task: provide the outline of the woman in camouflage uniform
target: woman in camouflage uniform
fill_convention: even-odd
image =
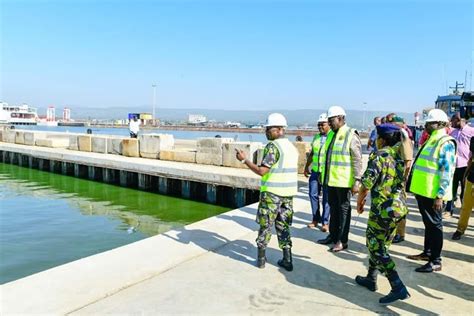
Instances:
[[[367,195],[370,189],[371,197],[371,206],[367,223],[366,242],[369,253],[369,267],[367,277],[357,276],[355,280],[358,284],[367,288],[372,291],[377,291],[376,276],[378,270],[389,279],[392,289],[390,293],[378,301],[382,304],[388,304],[400,299],[411,297],[397,273],[394,262],[389,255],[388,250],[396,233],[397,224],[406,217],[407,212],[404,173],[404,163],[399,150],[401,136],[399,127],[391,124],[377,125],[377,145],[378,151],[370,155],[367,169],[363,175],[357,203],[357,212],[362,214]]]

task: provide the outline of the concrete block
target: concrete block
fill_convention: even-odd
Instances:
[[[138,140],[139,138],[139,144],[140,156],[146,158],[151,158],[155,159],[159,158],[160,151],[165,150],[170,150],[174,148],[174,139],[173,135],[169,134],[140,134]]]
[[[253,162],[257,156],[257,150],[263,146],[263,144],[259,142],[234,142],[230,143],[223,143],[223,166],[229,167],[240,168],[249,168],[245,165],[235,158],[236,154],[236,149],[240,149],[240,150],[244,151],[248,159]]]
[[[92,152],[107,154],[108,152],[107,146],[108,144],[108,140],[107,142],[108,137],[106,136],[92,136],[91,139],[92,146],[91,148]]]
[[[92,136],[90,135],[82,135],[78,136],[78,145],[79,151],[90,152],[92,151]]]
[[[122,140],[122,154],[123,156],[134,157],[139,157],[139,143],[138,139],[134,138],[127,138]]]
[[[196,151],[174,150],[164,150],[160,152],[160,160],[174,161],[181,162],[196,163]]]
[[[306,162],[307,157],[309,153],[311,150],[311,144],[308,142],[293,142],[293,144],[296,148],[297,149],[299,154],[298,163],[298,173],[302,174],[303,172],[304,174],[304,169]]]
[[[18,144],[25,144],[24,137],[24,132],[22,131],[15,131],[15,143]]]
[[[221,166],[223,162],[223,152],[222,148],[198,148],[198,150],[196,154],[196,163],[201,164],[214,165]]]
[[[223,144],[233,143],[233,139],[229,138],[199,138],[197,141],[196,163],[200,164],[204,164],[221,166],[223,163]]]
[[[11,143],[15,143],[16,132],[13,130],[7,130],[3,133],[3,137],[2,141],[4,142]]]
[[[199,148],[222,148],[222,144],[234,142],[235,141],[231,138],[198,138],[197,143],[197,147],[199,152]]]
[[[24,134],[24,144],[26,145],[35,146],[36,144],[36,140],[42,138],[46,138],[46,133],[25,131]]]
[[[51,138],[41,138],[37,139],[35,145],[37,146],[55,148],[67,148],[69,145],[69,139],[65,138],[53,138],[49,137]]]
[[[78,135],[69,135],[69,145],[68,149],[73,150],[79,151],[79,146]]]
[[[122,142],[124,138],[114,137],[109,137],[107,140],[107,149],[109,154],[123,155],[122,154]]]

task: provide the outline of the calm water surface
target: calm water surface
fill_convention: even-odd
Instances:
[[[6,164],[0,163],[0,284],[4,283],[75,260],[111,249],[225,212],[228,208],[105,184]]]

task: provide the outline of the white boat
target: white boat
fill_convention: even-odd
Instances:
[[[23,125],[37,125],[38,117],[37,113],[37,109],[29,106],[25,104],[18,106],[9,105],[8,103],[4,102],[0,102],[0,123],[6,124]]]

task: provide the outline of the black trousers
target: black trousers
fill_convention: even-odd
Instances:
[[[351,215],[351,210],[350,199],[351,195],[350,188],[344,188],[332,187],[328,186],[328,201],[330,208],[330,214],[329,229],[330,235],[334,243],[340,241],[347,244],[350,225]]]
[[[424,252],[430,257],[430,261],[436,263],[441,263],[441,253],[443,245],[443,233],[442,214],[442,210],[438,212],[433,210],[434,199],[427,198],[422,196],[416,195],[416,199],[418,203],[418,205],[425,227],[424,248]]]
[[[452,192],[453,196],[453,200],[448,202],[446,206],[446,211],[453,213],[453,205],[455,200],[456,200],[458,189],[459,184],[461,185],[461,189],[460,200],[462,201],[463,199],[465,186],[464,181],[464,175],[466,171],[467,167],[463,167],[459,168],[456,168],[454,174],[453,179]]]

